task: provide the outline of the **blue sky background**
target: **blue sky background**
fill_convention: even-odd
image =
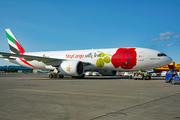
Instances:
[[[180,57],[179,53],[180,43],[180,0],[0,0],[0,52],[9,52],[9,47],[6,36],[5,31],[6,28],[10,28],[18,40],[24,48],[26,52],[46,51],[69,50],[107,48],[134,47],[140,47],[149,48],[161,51],[165,53],[172,58],[175,62],[180,63]],[[10,63],[0,58],[0,66],[9,65],[15,65]]]

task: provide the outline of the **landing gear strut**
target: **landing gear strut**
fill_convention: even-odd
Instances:
[[[50,73],[49,76],[50,79],[55,78],[53,79],[60,78],[64,78],[64,75],[62,74],[54,73]]]

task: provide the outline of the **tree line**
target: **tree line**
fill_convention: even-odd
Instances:
[[[9,73],[17,73],[18,71],[27,72],[33,72],[33,69],[23,69],[9,68],[0,68],[1,73],[2,72]]]

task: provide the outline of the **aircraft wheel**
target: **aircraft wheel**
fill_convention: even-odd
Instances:
[[[64,78],[64,75],[62,74],[57,74],[57,78]]]
[[[61,74],[61,77],[64,78],[64,76],[65,75]]]
[[[57,78],[57,74],[54,73],[53,76],[53,78]]]
[[[60,78],[60,74],[57,74],[57,78]]]
[[[49,74],[49,78],[52,79],[53,77],[53,75],[51,74]]]

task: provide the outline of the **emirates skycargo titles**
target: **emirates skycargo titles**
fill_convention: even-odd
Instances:
[[[84,55],[82,54],[74,54],[72,55],[68,54],[67,53],[66,58],[74,59],[72,58],[80,58],[78,59],[84,58]]]

